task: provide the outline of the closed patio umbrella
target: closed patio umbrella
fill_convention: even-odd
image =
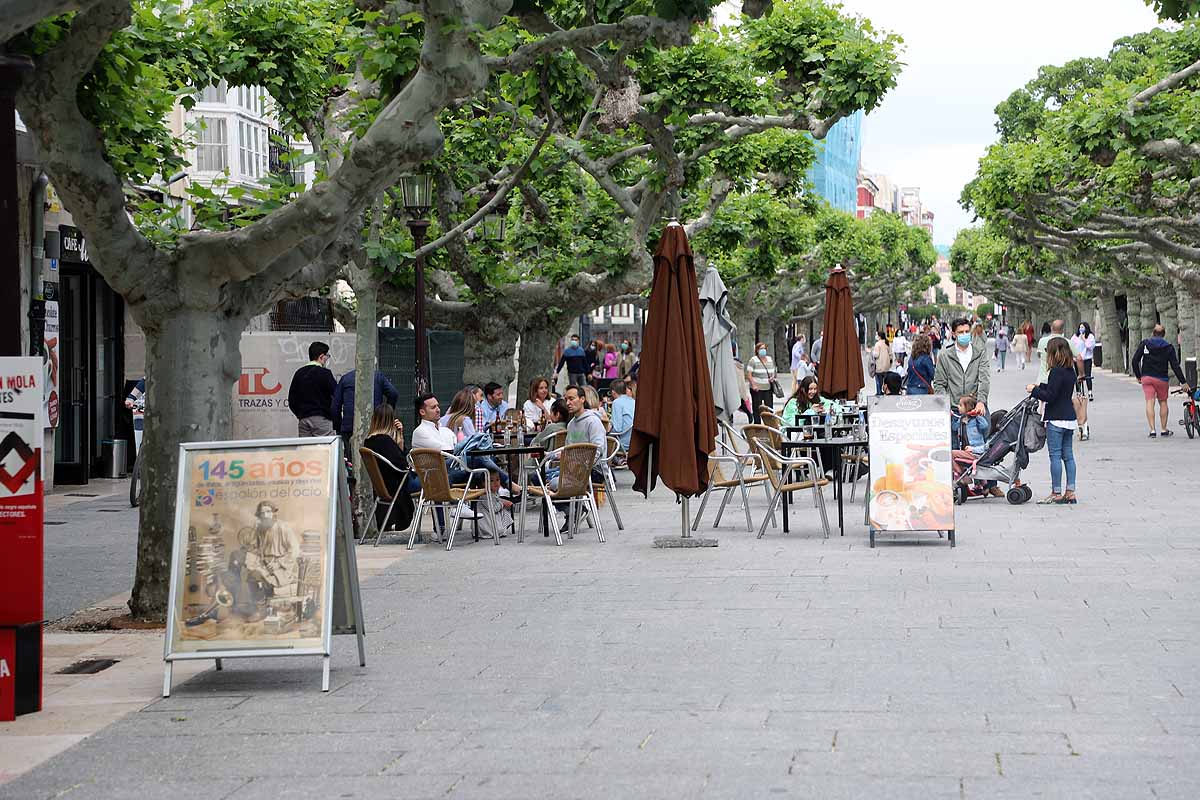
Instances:
[[[636,407],[628,463],[635,477],[634,489],[647,495],[659,478],[671,489],[684,498],[704,493],[708,480],[708,455],[713,449],[717,426],[692,253],[683,227],[674,221],[665,228],[654,257],[655,270],[641,360]],[[689,525],[685,510],[684,524],[685,536]]]
[[[732,351],[732,343],[736,327],[727,314],[728,292],[718,271],[710,266],[706,271],[700,291],[701,312],[710,373],[712,381],[714,405],[718,416],[732,424],[735,412],[741,404],[737,370]]]
[[[832,271],[826,284],[823,349],[818,376],[818,390],[827,397],[854,400],[864,385],[862,359],[857,332],[851,289],[845,270],[839,266]]]

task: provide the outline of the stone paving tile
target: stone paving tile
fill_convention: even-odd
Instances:
[[[317,661],[228,663],[177,685],[174,696],[126,717],[18,780],[0,786],[0,798],[156,796],[186,791],[204,774],[209,797],[500,798],[1021,798],[1194,798],[1200,795],[1200,647],[1194,610],[1200,595],[1200,556],[1193,509],[1175,495],[1200,450],[1183,438],[1148,443],[1143,434],[1138,390],[1101,372],[1091,416],[1093,440],[1077,445],[1081,504],[1071,509],[975,502],[960,510],[958,548],[930,536],[867,548],[859,504],[847,505],[847,536],[814,536],[810,507],[796,506],[797,532],[758,539],[735,527],[719,530],[720,548],[701,551],[654,551],[649,539],[678,529],[678,507],[662,492],[649,502],[621,493],[622,511],[635,528],[618,533],[605,508],[606,545],[585,534],[557,549],[545,538],[418,549],[366,581],[369,667],[357,667],[350,639],[335,639],[333,693],[321,695]],[[994,379],[994,405],[1014,402],[1022,374],[1009,372]],[[1046,455],[1040,452],[1025,475],[1040,495],[1046,491]]]

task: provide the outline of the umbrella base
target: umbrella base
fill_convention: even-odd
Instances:
[[[714,538],[696,537],[691,537],[685,538],[674,536],[661,536],[655,538],[653,544],[655,548],[683,548],[718,547],[718,540]]]

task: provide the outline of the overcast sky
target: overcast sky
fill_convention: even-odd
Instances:
[[[897,88],[887,96],[880,108],[864,119],[862,164],[869,171],[886,173],[899,185],[920,185],[925,204],[936,214],[934,240],[938,244],[951,244],[957,231],[972,222],[957,202],[963,185],[970,181],[987,146],[995,140],[993,108],[1012,91],[1031,79],[1042,64],[1059,64],[1076,57],[1105,55],[1115,38],[1154,28],[1156,16],[1139,0],[1008,0],[1001,2],[950,0],[843,0],[846,11],[866,17],[878,26],[900,34],[905,39],[904,69]]]

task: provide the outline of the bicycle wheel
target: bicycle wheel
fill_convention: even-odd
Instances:
[[[135,460],[130,479],[129,498],[131,508],[138,508],[140,501],[140,452]]]
[[[1193,439],[1200,431],[1200,420],[1197,419],[1196,408],[1193,404],[1185,407],[1184,423],[1185,429],[1189,439]]]

